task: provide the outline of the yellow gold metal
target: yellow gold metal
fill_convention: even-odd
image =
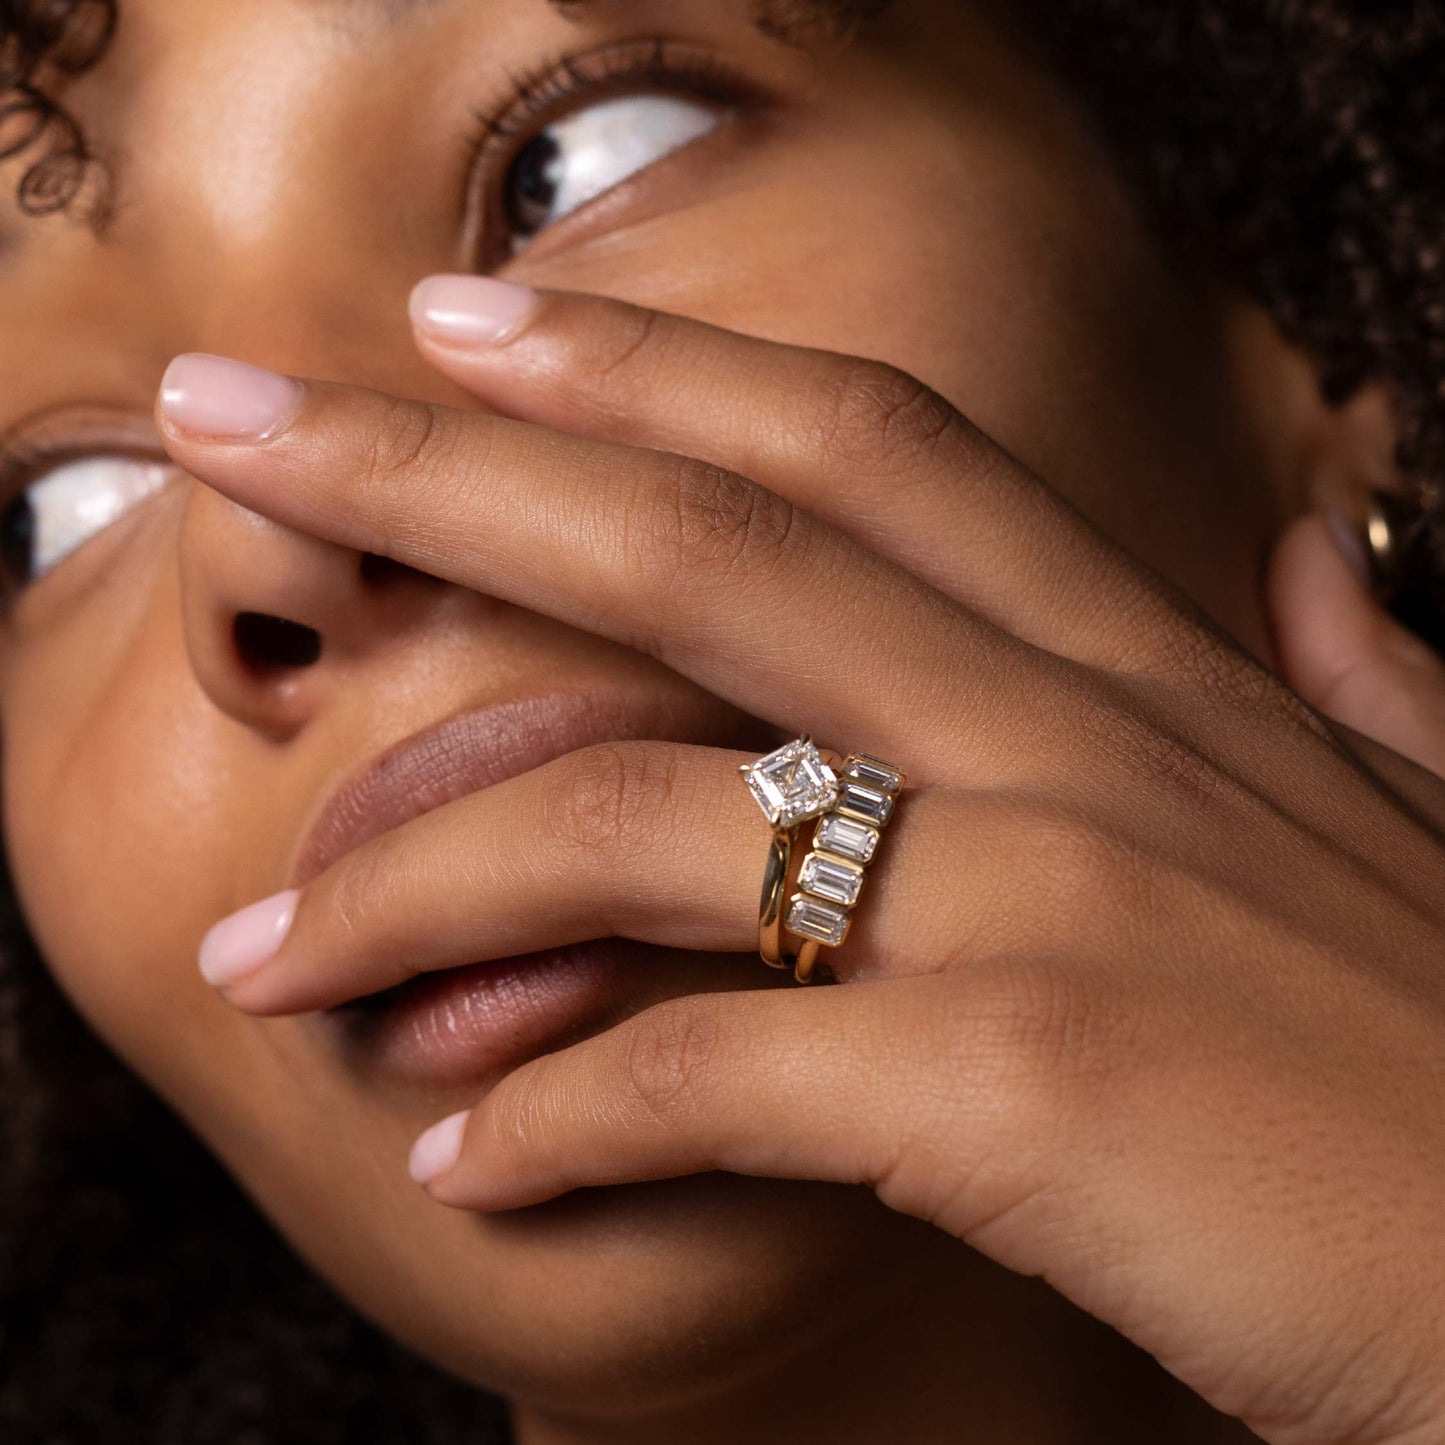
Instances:
[[[797,955],[793,958],[795,982],[806,984],[811,983],[818,951],[822,945],[818,939],[806,939]]]
[[[1381,500],[1377,495],[1371,494],[1366,529],[1367,543],[1372,554],[1376,576],[1389,577],[1396,563],[1398,550],[1394,528]]]
[[[802,985],[814,979],[819,949],[830,945],[819,939],[798,934],[784,924],[779,924],[780,945],[776,953],[781,967],[793,966],[795,980]],[[897,788],[883,787],[894,798],[901,794],[906,784],[906,775],[895,765],[869,755],[851,754],[839,763],[835,753],[828,758],[829,765],[842,779],[855,764],[878,765],[897,775]],[[792,892],[785,877],[776,906],[781,917],[787,917],[782,898],[787,897],[787,903],[822,897],[804,891]],[[806,859],[793,838],[789,843],[790,854],[799,855],[796,867],[789,864],[783,872],[793,878],[800,874]],[[806,856],[812,856],[824,814],[813,820],[813,844]],[[828,899],[834,908],[842,908],[851,914],[853,905],[842,904],[833,899]],[[874,820],[874,828],[881,831],[887,825]],[[823,964],[821,972],[831,977],[831,971]],[[843,861],[861,864],[858,858]],[[796,953],[788,945],[797,945]],[[827,850],[819,850],[826,858]]]
[[[798,889],[798,879],[806,859],[797,842],[803,823],[799,822],[789,827],[774,826],[769,844],[759,902],[759,952],[765,963],[774,968],[792,968],[796,982],[806,984],[818,977],[832,978],[831,969],[817,962],[823,940],[796,934],[785,925],[786,912],[792,903],[810,900],[815,907],[850,908],[836,899]],[[816,753],[840,781],[849,767],[871,764],[897,774],[897,787],[892,787],[886,776],[882,781],[883,790],[891,796],[902,790],[902,770],[869,755],[851,754],[845,759],[834,750],[818,748]],[[831,870],[822,871],[836,883],[839,870],[857,869],[862,859],[835,856],[816,847],[819,825],[823,814],[813,817],[813,846],[807,853],[831,861]],[[738,773],[746,776],[754,764],[739,764]],[[864,773],[864,787],[873,788],[876,783]],[[805,732],[798,741],[804,744],[811,742],[811,735]],[[825,811],[830,814],[841,807],[837,802]],[[846,917],[840,924],[843,935],[848,930]]]
[[[799,826],[789,830],[775,830],[770,842],[760,900],[759,923],[759,950],[764,962],[775,968],[788,967],[781,954],[782,914],[787,892],[787,876]]]

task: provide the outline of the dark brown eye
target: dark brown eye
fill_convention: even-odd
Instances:
[[[549,131],[534,136],[518,155],[509,174],[505,200],[508,226],[513,237],[528,237],[538,232],[546,225],[559,188],[561,147]]]
[[[565,215],[669,154],[714,129],[725,117],[720,105],[668,94],[619,95],[582,108],[556,120],[528,140],[511,163],[503,185],[502,205],[514,248]]]
[[[33,573],[34,516],[28,496],[23,493],[7,505],[0,517],[0,562],[5,572],[14,582],[22,584],[31,580]]]

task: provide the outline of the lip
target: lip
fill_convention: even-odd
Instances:
[[[305,837],[291,871],[291,887],[301,887],[350,850],[432,809],[594,743],[645,738],[728,747],[767,747],[770,727],[717,700],[610,694],[571,690],[499,701],[451,716],[387,748],[333,792]],[[359,997],[313,1016],[349,1059],[369,1073],[416,1085],[445,1085],[473,1080],[517,1063],[617,1009],[653,947],[611,937],[424,974],[388,990]]]
[[[326,1010],[314,1018],[346,1060],[372,1077],[420,1087],[443,1087],[478,1081],[515,1066],[527,1058],[569,1042],[616,1015],[645,955],[658,951],[625,939],[607,938],[418,976],[392,989]]]
[[[302,887],[340,857],[375,836],[467,794],[522,773],[589,744],[643,738],[744,747],[757,737],[758,722],[721,703],[710,710],[656,697],[610,695],[571,690],[504,700],[451,716],[392,745],[338,788],[322,809],[295,858],[288,886]]]

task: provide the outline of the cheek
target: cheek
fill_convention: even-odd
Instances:
[[[1178,279],[1111,169],[1055,100],[1030,108],[963,82],[920,101],[879,83],[802,119],[758,148],[730,177],[672,209],[514,263],[507,275],[539,284],[612,294],[759,336],[887,361],[931,384],[1111,536],[1189,592],[1248,645],[1265,645],[1252,555],[1274,524],[1272,478],[1246,423],[1236,362],[1227,349],[1213,299]]]
[[[97,538],[97,551],[117,567],[102,585],[60,595],[80,573],[44,579],[58,585],[42,597],[38,588],[20,637],[8,649],[3,700],[5,840],[20,902],[38,945],[60,985],[97,1031],[138,1070],[162,1086],[215,1029],[199,1026],[220,1007],[195,972],[193,958],[202,931],[229,907],[230,859],[244,856],[244,838],[226,809],[228,762],[185,657],[173,575],[155,567],[156,552],[132,536],[123,548]]]

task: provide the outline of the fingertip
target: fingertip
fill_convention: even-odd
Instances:
[[[460,1156],[466,1125],[471,1113],[471,1109],[464,1109],[449,1116],[425,1130],[413,1144],[408,1163],[410,1176],[417,1184],[430,1185],[454,1168]]]
[[[1361,587],[1368,593],[1373,594],[1373,575],[1369,557],[1363,537],[1358,529],[1339,510],[1331,509],[1323,514],[1326,528],[1337,555],[1347,566]]]
[[[486,276],[459,274],[436,274],[423,278],[412,289],[408,299],[408,315],[420,339],[448,348],[478,348],[502,345],[518,336],[533,317],[540,297],[532,288]]]
[[[1289,524],[1274,546],[1266,573],[1266,598],[1281,670],[1287,681],[1308,698],[1337,673],[1342,659],[1376,649],[1387,619],[1362,577],[1363,546],[1358,556],[1350,550],[1353,539],[1343,534],[1349,525],[1342,517],[1333,523],[1326,513],[1310,513]]]

